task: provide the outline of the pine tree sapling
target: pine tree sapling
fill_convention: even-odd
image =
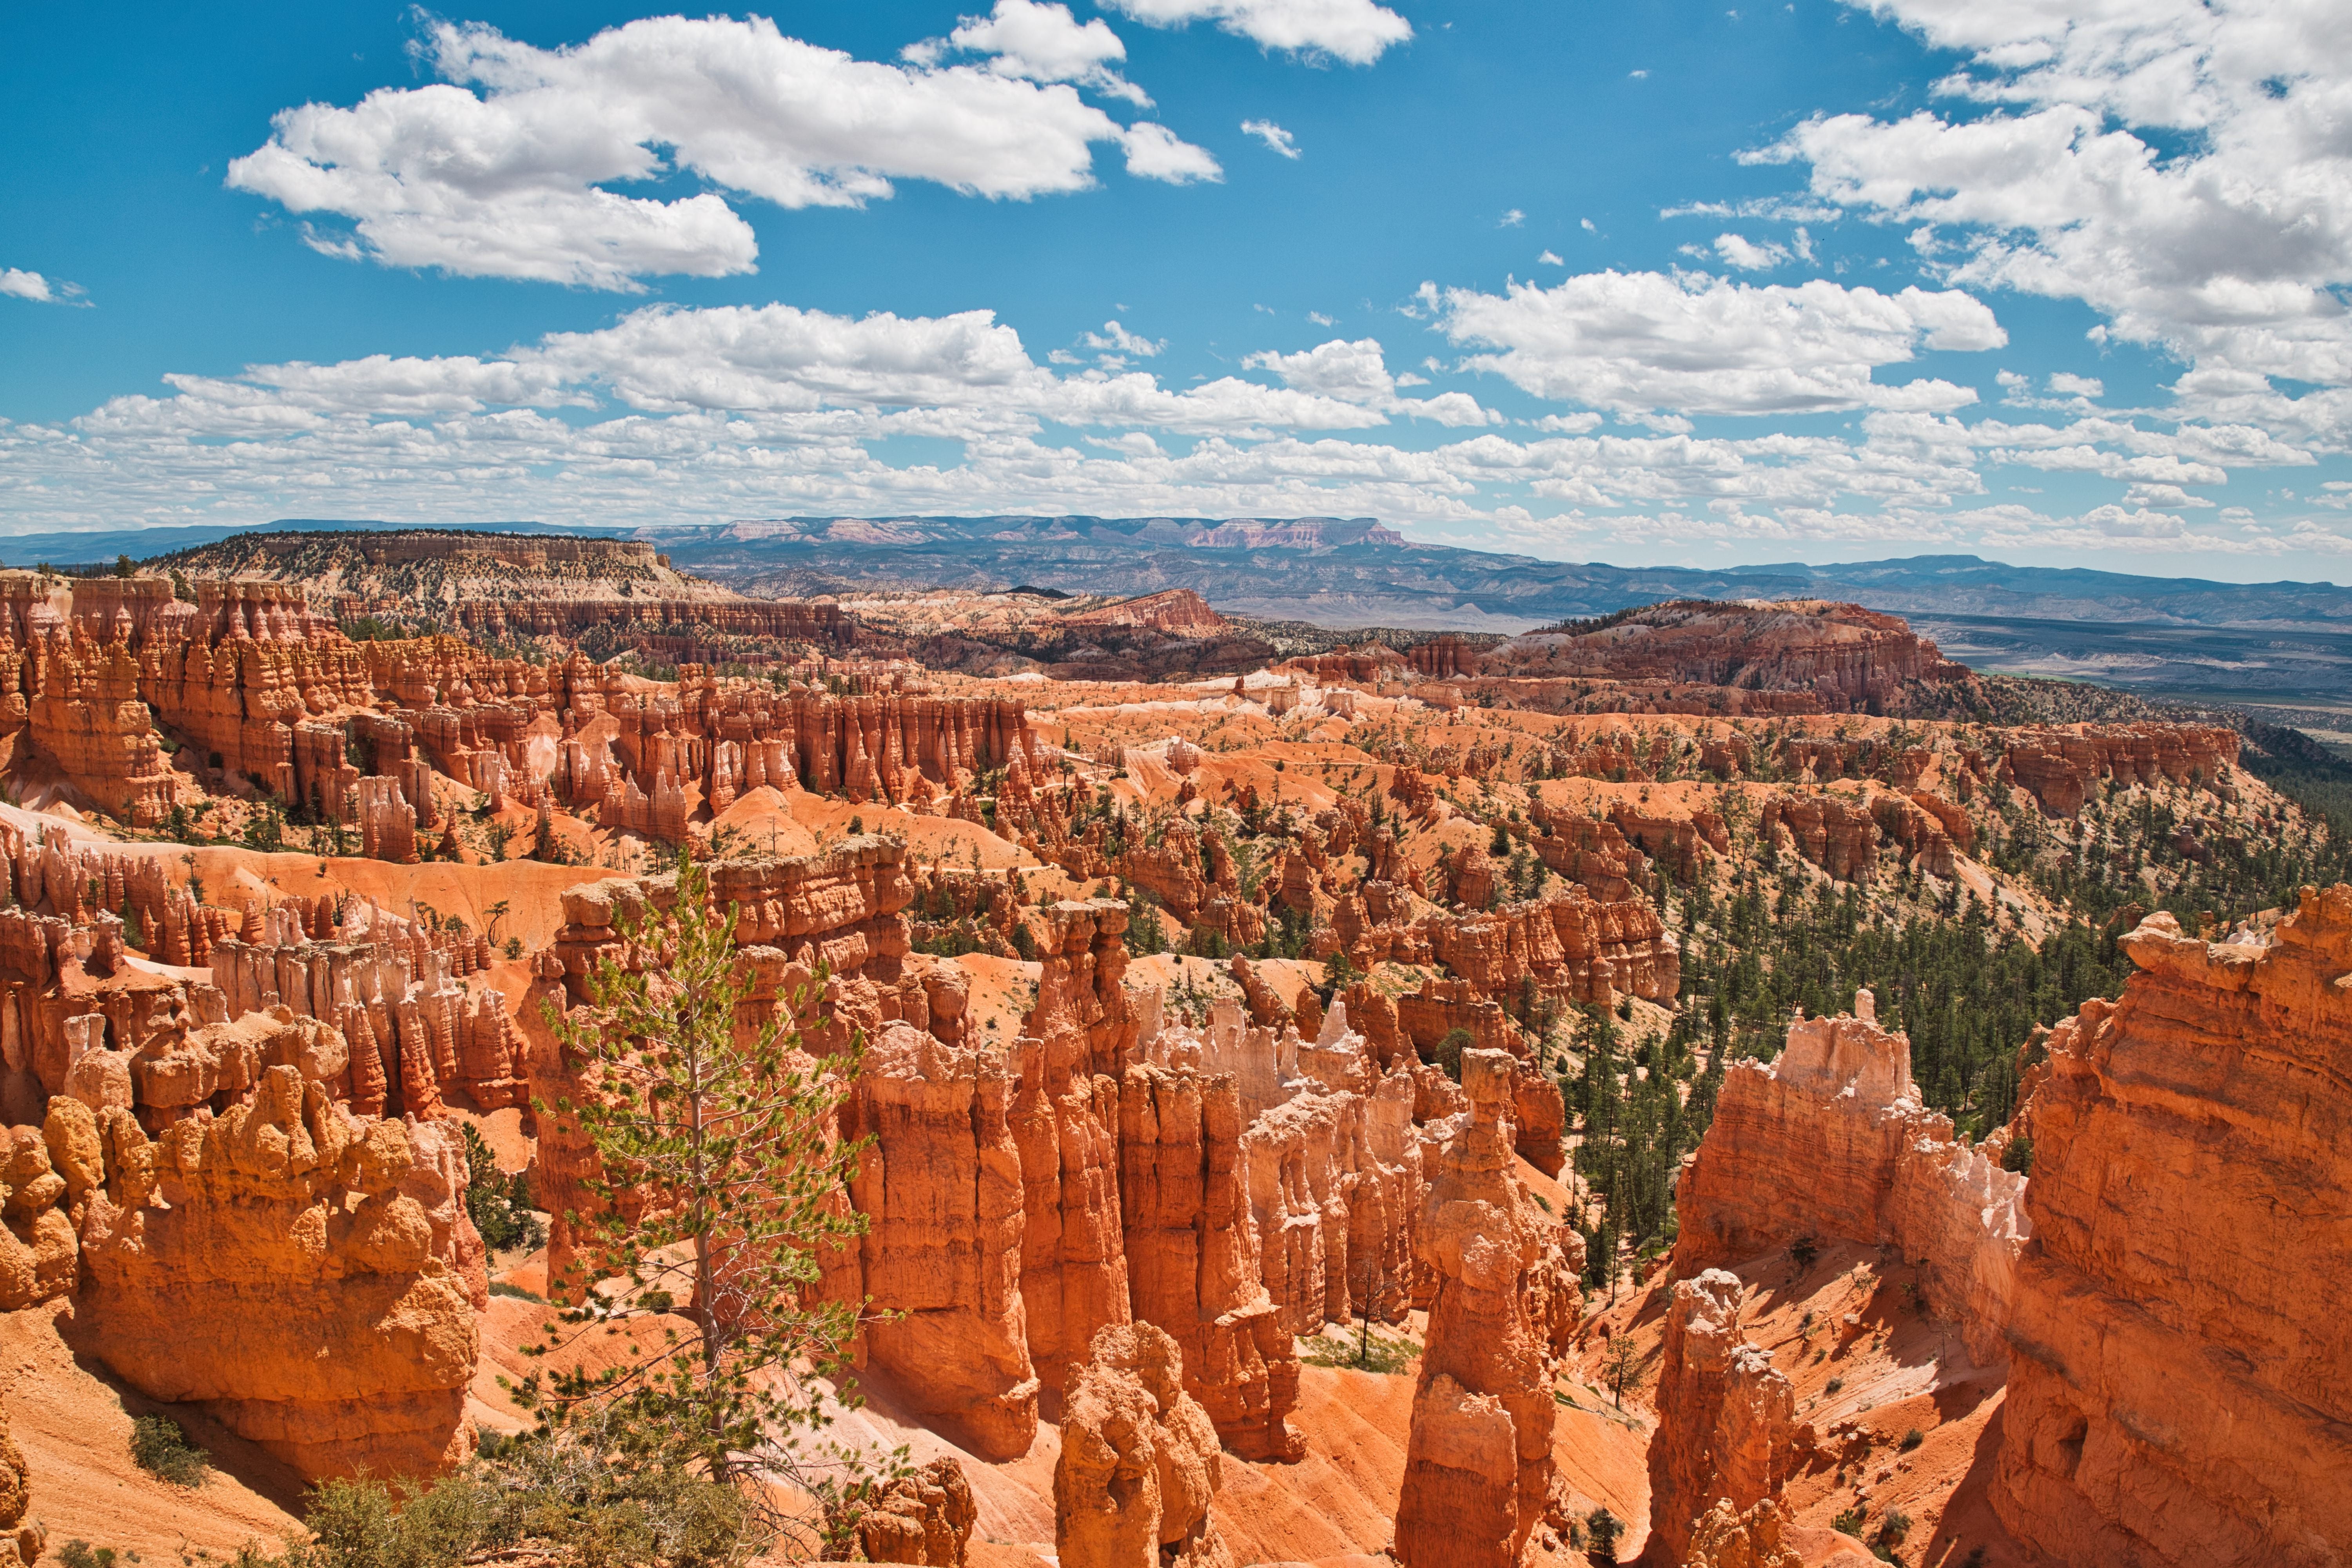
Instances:
[[[837,1054],[810,1058],[796,1028],[772,1017],[752,1026],[737,1022],[755,981],[733,946],[737,910],[710,909],[707,870],[690,854],[681,858],[670,907],[627,910],[615,916],[629,963],[603,956],[588,980],[589,1006],[546,1016],[586,1092],[540,1112],[573,1118],[598,1157],[598,1173],[583,1183],[595,1209],[566,1215],[579,1254],[551,1293],[570,1303],[539,1353],[603,1331],[624,1348],[617,1363],[533,1375],[517,1393],[541,1424],[536,1438],[585,1440],[625,1469],[680,1471],[731,1483],[772,1531],[796,1528],[769,1500],[773,1489],[815,1498],[832,1517],[845,1492],[862,1492],[903,1466],[903,1451],[882,1461],[810,1436],[828,1424],[826,1379],[840,1379],[859,1306],[814,1299],[820,1250],[853,1245],[867,1223],[842,1200],[865,1143],[839,1142],[833,1128],[863,1051],[856,1033]],[[807,990],[789,999],[796,1008],[826,984],[822,968]]]

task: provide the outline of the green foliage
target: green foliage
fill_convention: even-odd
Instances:
[[[516,1299],[535,1302],[544,1302],[545,1297],[521,1287],[504,1280],[494,1280],[488,1286],[488,1293],[491,1296]]]
[[[279,1568],[454,1568],[529,1542],[553,1550],[557,1560],[583,1568],[632,1568],[658,1562],[673,1568],[736,1568],[759,1539],[751,1510],[736,1489],[676,1466],[631,1467],[614,1464],[596,1444],[561,1437],[528,1437],[499,1444],[492,1454],[430,1487],[369,1479],[326,1481],[310,1495],[303,1536],[290,1539]]]
[[[1610,1563],[1615,1563],[1615,1548],[1624,1530],[1623,1524],[1605,1507],[1597,1507],[1583,1523],[1591,1543],[1591,1555],[1594,1561]]]
[[[111,1547],[93,1547],[87,1541],[77,1538],[69,1541],[58,1549],[57,1556],[63,1568],[114,1568],[119,1554]]]
[[[2029,1137],[2021,1135],[2012,1139],[2003,1149],[2000,1163],[2003,1170],[2031,1176],[2033,1160],[2033,1141]]]
[[[1866,1522],[1866,1510],[1864,1506],[1857,1504],[1841,1511],[1832,1518],[1832,1528],[1850,1535],[1860,1535]]]
[[[835,1117],[858,1068],[864,1040],[854,1031],[840,1052],[810,1061],[798,1033],[773,1020],[738,1026],[755,978],[733,950],[737,910],[712,910],[706,870],[689,856],[681,861],[671,909],[630,910],[615,918],[624,943],[646,960],[628,968],[605,954],[589,978],[590,1006],[544,1016],[589,1092],[538,1112],[573,1119],[596,1154],[598,1173],[583,1184],[596,1209],[567,1215],[580,1254],[553,1294],[583,1303],[561,1314],[540,1353],[633,1319],[659,1330],[624,1335],[618,1363],[526,1378],[516,1396],[540,1422],[534,1443],[583,1446],[618,1474],[641,1479],[674,1471],[726,1481],[766,1530],[807,1532],[772,1501],[793,1489],[818,1500],[824,1519],[841,1521],[841,1502],[903,1467],[903,1449],[883,1459],[807,1436],[828,1424],[820,1378],[847,1384],[844,1349],[856,1323],[853,1305],[812,1300],[819,1248],[852,1245],[868,1221],[837,1203],[868,1141],[837,1140]],[[795,1016],[825,990],[823,967],[788,1003]]]
[[[1916,1427],[1906,1430],[1897,1446],[1901,1452],[1909,1452],[1915,1450],[1924,1444],[1924,1434]]]
[[[1447,1032],[1437,1044],[1430,1059],[1454,1081],[1459,1083],[1462,1078],[1463,1053],[1475,1045],[1475,1037],[1467,1028],[1456,1027]]]
[[[1801,1269],[1810,1269],[1819,1254],[1819,1243],[1811,1235],[1798,1238],[1790,1244],[1790,1253]]]
[[[282,849],[284,841],[284,816],[274,803],[265,802],[248,816],[242,837],[247,847],[263,852],[277,852]]]
[[[1129,922],[1125,944],[1130,953],[1139,956],[1167,952],[1171,945],[1166,925],[1160,912],[1160,901],[1155,896],[1143,893],[1130,885],[1128,890]]]
[[[522,1172],[509,1175],[500,1172],[491,1152],[473,1122],[459,1123],[470,1174],[464,1199],[467,1213],[489,1252],[499,1253],[516,1248],[535,1249],[546,1244],[546,1230],[534,1213],[526,1176]]]
[[[163,1415],[136,1416],[130,1443],[130,1455],[140,1468],[173,1485],[191,1489],[204,1485],[210,1468],[207,1452],[191,1442],[178,1424]]]
[[[1409,1338],[1371,1332],[1368,1326],[1363,1332],[1345,1341],[1316,1337],[1305,1341],[1300,1360],[1317,1366],[1359,1370],[1386,1375],[1402,1375],[1410,1370],[1414,1358],[1420,1354],[1422,1346]]]
[[[136,565],[128,554],[118,554],[112,568],[112,574],[118,578],[131,578],[136,574]]]

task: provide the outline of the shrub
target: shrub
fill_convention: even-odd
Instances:
[[[487,1292],[493,1297],[503,1297],[541,1303],[545,1302],[545,1298],[522,1287],[502,1280],[490,1282]]]
[[[2001,1166],[2003,1170],[2031,1176],[2033,1156],[2032,1139],[2021,1136],[2012,1140],[2004,1147],[2001,1157]]]
[[[1877,1533],[1877,1540],[1891,1547],[1900,1545],[1912,1527],[1912,1521],[1909,1515],[1900,1509],[1891,1509],[1883,1516]]]
[[[1790,1243],[1790,1253],[1801,1268],[1809,1269],[1819,1256],[1819,1244],[1814,1237],[1806,1235]]]
[[[1909,1452],[1920,1447],[1924,1441],[1924,1434],[1916,1427],[1907,1430],[1898,1444],[1899,1451]]]
[[[67,1542],[58,1552],[58,1559],[64,1568],[112,1568],[117,1561],[117,1552],[110,1547],[92,1547],[88,1542],[77,1538]]]
[[[1833,1517],[1831,1524],[1833,1529],[1849,1535],[1859,1536],[1864,1527],[1866,1520],[1866,1510],[1863,1505],[1857,1504],[1842,1511]]]
[[[192,1489],[202,1486],[207,1478],[209,1464],[205,1451],[193,1444],[177,1423],[164,1415],[144,1415],[135,1418],[130,1443],[131,1457],[141,1468],[172,1485]]]
[[[1833,1395],[1841,1392],[1843,1386],[1843,1381],[1842,1377],[1830,1379],[1825,1387],[1825,1393]]]

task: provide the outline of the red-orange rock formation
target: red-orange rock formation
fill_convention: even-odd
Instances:
[[[2241,752],[2238,733],[2225,727],[2179,724],[2141,723],[2119,726],[2071,725],[2031,728],[2003,735],[1999,766],[2002,775],[2029,791],[2049,815],[2071,818],[2078,814],[2092,790],[2106,780],[2121,785],[2200,783],[2226,795]]]
[[[1770,1065],[1746,1059],[1728,1064],[1710,1129],[1678,1180],[1675,1273],[1686,1277],[1808,1237],[1895,1245],[1906,1260],[1922,1264],[1923,1289],[1937,1315],[1960,1323],[1973,1354],[1989,1363],[2002,1355],[2000,1333],[2014,1289],[2017,1256],[2032,1228],[2020,1206],[2027,1181],[1999,1166],[1990,1152],[1955,1142],[1948,1118],[1924,1110],[1910,1079],[1908,1040],[1876,1027],[1870,993],[1857,994],[1858,1017],[1795,1020],[1781,1055]]]
[[[1127,906],[1115,900],[1065,901],[1036,912],[1041,973],[1036,1004],[1013,1049],[1018,1085],[1011,1118],[1023,1173],[1025,1217],[1022,1275],[1033,1359],[1046,1384],[1055,1385],[1063,1370],[1082,1358],[1099,1330],[1129,1321],[1129,1281],[1118,1187],[1119,1086],[1117,1079],[1136,1033],[1121,988]]]
[[[1225,1074],[1208,1077],[1142,1065],[1127,1068],[1122,1082],[1119,1122],[1124,1247],[1133,1315],[1169,1332],[1181,1351],[1185,1391],[1206,1410],[1224,1445],[1245,1458],[1296,1460],[1305,1454],[1304,1437],[1288,1427],[1286,1417],[1297,1403],[1299,1365],[1293,1341],[1265,1286],[1242,1153],[1243,1111],[1234,1080]]]
[[[1462,1087],[1471,1107],[1449,1133],[1423,1204],[1418,1243],[1420,1259],[1436,1277],[1397,1521],[1395,1556],[1407,1568],[1517,1564],[1549,1500],[1553,1471],[1551,1435],[1555,1418],[1548,1332],[1528,1311],[1523,1285],[1542,1261],[1544,1221],[1511,1173],[1509,1113],[1511,1058],[1504,1053],[1465,1051]]]
[[[2352,1535],[2352,1322],[2340,1309],[2347,1261],[2342,1221],[2352,1200],[2352,886],[2305,894],[2269,944],[2206,945],[2158,914],[2125,942],[2137,969],[2116,1004],[2092,1001],[2049,1037],[2049,1072],[2022,1117],[2035,1152],[2025,1204],[2035,1234],[2021,1262],[2010,1328],[2011,1373],[1994,1503],[2010,1530],[2069,1568],[2095,1564],[2314,1565],[2339,1561]]]
[[[9,1435],[5,1412],[0,1412],[0,1568],[30,1568],[41,1558],[46,1542],[47,1530],[37,1523],[28,1526],[24,1522],[30,1505],[30,1473],[26,1459]]]
[[[1232,1560],[1210,1517],[1210,1505],[1223,1480],[1216,1433],[1205,1412],[1184,1390],[1181,1352],[1172,1338],[1146,1322],[1102,1329],[1094,1338],[1088,1361],[1068,1367],[1061,1451],[1054,1479],[1057,1560],[1067,1568],[1227,1568]]]
[[[1933,642],[1916,637],[1902,619],[1846,604],[1807,600],[1760,605],[1677,600],[1612,616],[1590,631],[1537,632],[1513,639],[1476,661],[1482,675],[1542,677],[1552,682],[1606,680],[1643,688],[1712,688],[1719,694],[1717,710],[1893,712],[1943,710],[1951,690],[1973,688],[1975,679],[1965,668],[1943,659]],[[1784,695],[1811,699],[1803,708],[1753,700]],[[1735,708],[1722,698],[1748,699]]]
[[[1740,1512],[1777,1498],[1790,1469],[1795,1434],[1793,1390],[1787,1377],[1773,1368],[1769,1353],[1746,1341],[1738,1327],[1739,1283],[1736,1277],[1719,1269],[1675,1283],[1667,1314],[1656,1396],[1658,1426],[1650,1448],[1651,1540],[1643,1561],[1665,1565],[1683,1564],[1698,1522],[1722,1501]]]
[[[1759,830],[1767,835],[1785,835],[1798,852],[1839,881],[1865,880],[1871,874],[1881,836],[1879,827],[1868,807],[1821,795],[1794,795],[1780,792],[1765,801]]]
[[[1030,1358],[1021,1278],[1024,1222],[1021,1162],[1007,1120],[1013,1087],[1000,1047],[955,1048],[904,1023],[893,1023],[869,1047],[845,1131],[877,1140],[862,1159],[851,1199],[871,1223],[861,1247],[864,1290],[897,1316],[878,1317],[866,1331],[870,1365],[897,1382],[916,1406],[943,1418],[983,1458],[1007,1460],[1026,1452],[1036,1434],[1038,1380]]]
[[[964,1568],[967,1543],[979,1517],[977,1503],[957,1459],[944,1456],[892,1480],[863,1509],[855,1526],[857,1543],[868,1563],[919,1565],[922,1568]]]
[[[1761,1501],[1741,1512],[1726,1500],[1720,1500],[1694,1523],[1681,1568],[1806,1568],[1803,1555],[1787,1541],[1791,1526],[1787,1508],[1776,1500]]]
[[[455,1135],[436,1126],[354,1120],[290,1065],[266,1068],[253,1096],[216,1119],[175,1121],[157,1144],[124,1143],[120,1121],[110,1123],[106,1185],[90,1189],[80,1235],[87,1280],[79,1310],[95,1354],[132,1384],[159,1400],[203,1402],[226,1426],[277,1452],[307,1476],[429,1474],[462,1454],[464,1394],[477,1358],[474,1316],[480,1246],[459,1200],[466,1172]]]

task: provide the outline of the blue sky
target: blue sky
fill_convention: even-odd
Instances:
[[[1717,564],[1968,550],[2012,560],[2233,578],[2345,578],[2352,553],[2352,20],[2315,0],[2232,5],[1923,0],[1750,6],[1269,0],[966,1],[697,16],[593,6],[16,9],[0,20],[0,121],[13,175],[0,192],[0,531],[348,517],[645,524],[829,511],[1380,516],[1419,538],[1574,559]]]

